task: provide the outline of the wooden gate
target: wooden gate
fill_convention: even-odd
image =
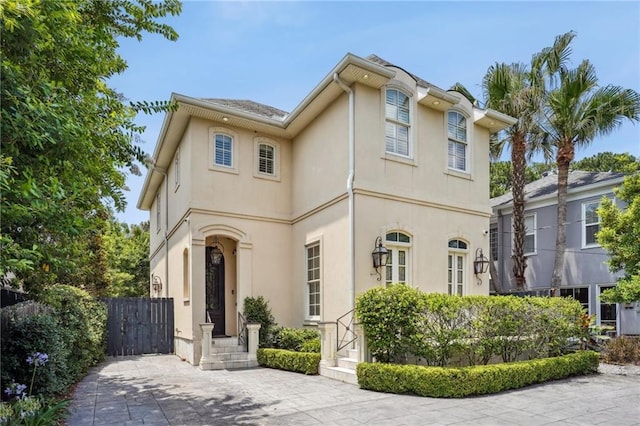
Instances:
[[[107,321],[107,356],[130,355],[161,353],[166,354],[174,352],[174,311],[172,298],[106,298],[102,300],[106,303],[108,312]]]

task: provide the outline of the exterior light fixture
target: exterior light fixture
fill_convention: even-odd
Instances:
[[[152,275],[152,286],[154,293],[159,293],[162,289],[162,282],[160,276],[154,275]]]
[[[484,256],[481,248],[476,249],[476,257],[473,263],[475,275],[486,273],[489,267],[490,261]]]
[[[220,241],[219,241],[217,236],[214,236],[213,248],[211,252],[211,260],[213,265],[220,265],[223,257],[224,248]]]
[[[226,116],[223,116],[222,119],[225,123],[226,122],[230,119]]]
[[[436,100],[431,103],[434,105],[439,105],[440,103],[440,101]]]
[[[364,81],[365,80],[369,79],[369,74],[364,74],[363,77]]]
[[[387,265],[388,257],[388,251],[386,247],[382,243],[382,239],[378,236],[375,243],[374,248],[372,252],[373,266],[375,268],[378,275],[378,281],[382,280],[381,279],[381,275],[380,268]]]

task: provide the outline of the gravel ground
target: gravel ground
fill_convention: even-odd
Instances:
[[[640,376],[640,365],[633,365],[631,364],[623,365],[600,363],[598,370],[598,372],[606,374],[613,374],[629,376],[628,375],[634,376],[636,375]]]

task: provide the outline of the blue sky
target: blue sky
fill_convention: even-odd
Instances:
[[[601,85],[613,84],[640,91],[640,1],[575,2],[518,2],[453,1],[445,2],[238,2],[184,1],[182,15],[165,20],[181,35],[177,42],[170,42],[157,35],[147,35],[142,41],[122,40],[119,52],[130,66],[124,73],[111,79],[109,84],[132,100],[167,100],[173,92],[195,97],[248,99],[290,111],[303,99],[347,52],[363,57],[373,53],[444,89],[460,81],[478,98],[482,98],[480,85],[487,68],[496,62],[530,62],[531,55],[553,43],[555,36],[572,30],[578,33],[572,44],[571,65],[576,66],[584,59],[589,59],[595,66]],[[640,124],[626,123],[611,135],[597,140],[590,146],[577,152],[577,159],[603,151],[627,152],[640,157]],[[130,224],[148,220],[148,213],[135,209],[144,177],[128,176],[128,208],[118,218]],[[163,119],[162,115],[140,116],[135,121],[148,127],[142,138],[144,151],[153,152]]]

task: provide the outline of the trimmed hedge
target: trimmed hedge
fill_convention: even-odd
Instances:
[[[579,375],[591,374],[597,371],[599,360],[598,353],[591,351],[582,351],[563,356],[502,364],[456,368],[432,367],[378,363],[360,363],[357,367],[358,382],[361,388],[375,391],[402,394],[414,394],[420,396],[448,398],[456,398],[477,395],[496,393],[507,390],[520,388],[533,384]]]
[[[320,332],[316,329],[300,329],[276,326],[271,328],[269,342],[269,347],[276,349],[282,349],[299,352],[320,352]]]
[[[298,352],[280,349],[264,348],[260,348],[257,352],[257,357],[258,363],[262,366],[290,371],[303,373],[309,375],[317,375],[321,356],[319,353],[312,353]]]

